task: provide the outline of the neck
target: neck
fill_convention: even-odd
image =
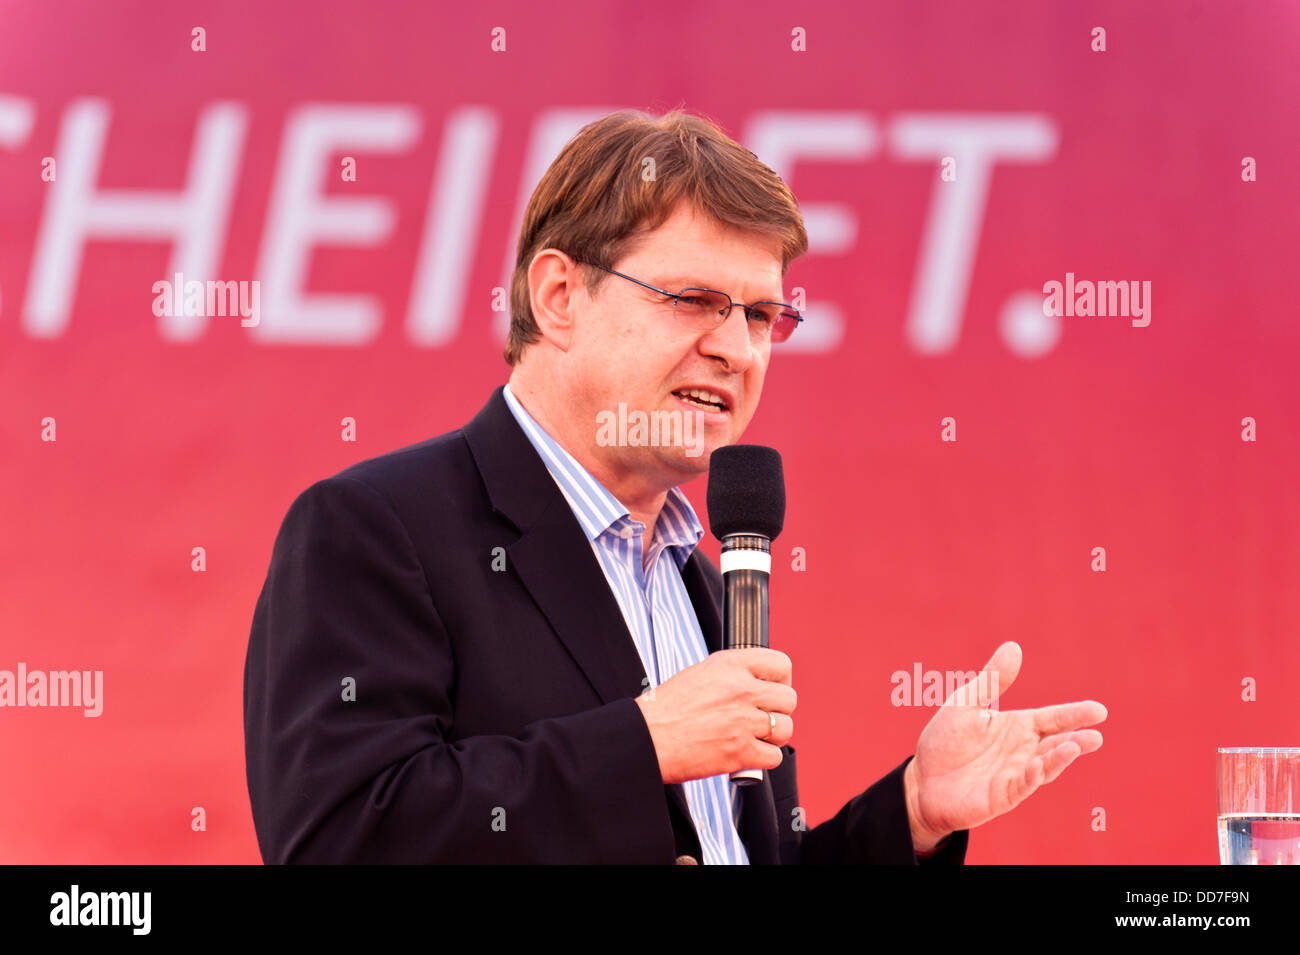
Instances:
[[[541,389],[533,389],[517,371],[508,379],[511,392],[533,419],[627,509],[632,519],[645,525],[643,536],[643,559],[647,551],[671,485],[665,486],[646,473],[620,463],[617,458],[606,459],[598,456],[586,439],[594,435],[595,425],[585,428],[562,413]]]

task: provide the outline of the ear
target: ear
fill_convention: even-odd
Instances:
[[[580,287],[581,281],[578,265],[567,255],[558,249],[548,248],[540,251],[534,256],[528,271],[531,306],[534,318],[542,338],[562,351],[568,351],[574,335],[575,311],[575,296],[585,294]]]

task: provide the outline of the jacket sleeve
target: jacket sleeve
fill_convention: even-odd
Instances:
[[[535,721],[516,735],[477,736],[448,742],[455,675],[453,649],[410,536],[385,496],[357,478],[338,476],[315,483],[293,502],[277,535],[266,579],[254,612],[245,669],[244,714],[248,786],[259,847],[266,863],[406,863],[671,862],[674,846],[655,749],[641,711],[631,696],[580,713]]]
[[[963,865],[969,837],[969,830],[954,832],[939,846],[937,853],[919,861],[913,848],[904,792],[904,769],[913,757],[909,756],[897,767],[850,801],[832,818],[805,832],[796,840],[789,858],[782,861],[809,864]]]

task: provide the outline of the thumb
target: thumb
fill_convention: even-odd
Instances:
[[[1000,645],[980,673],[971,681],[956,689],[948,701],[950,705],[967,706],[986,706],[995,708],[999,698],[1013,683],[1018,675],[1022,660],[1022,650],[1016,642],[1009,641]]]

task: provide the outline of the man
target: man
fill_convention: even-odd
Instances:
[[[533,195],[522,227],[511,301],[510,378],[464,428],[350,467],[299,495],[284,520],[254,616],[246,669],[245,714],[249,789],[261,852],[267,862],[899,863],[964,861],[969,829],[1013,807],[1081,754],[1098,748],[1104,707],[1091,701],[1027,711],[998,712],[991,705],[1019,672],[1019,647],[1004,643],[981,675],[941,707],[908,759],[822,824],[804,831],[798,806],[792,713],[797,705],[789,657],[767,647],[721,651],[721,573],[696,547],[703,529],[678,485],[706,472],[712,450],[738,441],[757,408],[772,349],[794,323],[780,280],[808,244],[794,198],[777,176],[708,122],[676,111],[657,119],[626,111],[589,125],[560,153]],[[694,442],[610,442],[598,423],[622,404],[636,412],[688,414],[701,425]],[[764,770],[760,784],[737,787],[728,774],[744,767]]]

